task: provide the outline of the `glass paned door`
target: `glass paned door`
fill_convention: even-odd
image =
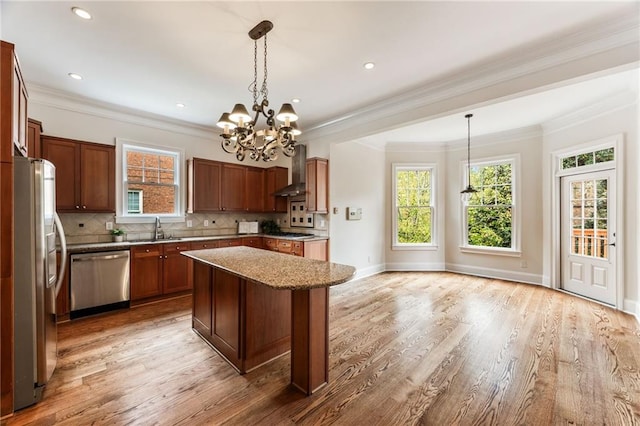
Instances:
[[[561,224],[562,288],[568,291],[606,303],[614,305],[616,301],[615,210],[615,169],[562,177]]]

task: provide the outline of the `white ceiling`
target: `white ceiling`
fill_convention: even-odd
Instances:
[[[1,39],[15,43],[27,85],[47,88],[205,126],[214,126],[220,114],[238,102],[251,103],[251,94],[246,90],[253,77],[253,42],[246,33],[261,20],[270,19],[275,27],[269,34],[269,91],[272,108],[295,97],[303,101],[295,106],[303,129],[338,119],[373,102],[461,73],[488,59],[529,48],[613,17],[639,13],[638,1],[503,2],[357,1],[238,2],[144,1],[1,1]],[[566,87],[474,111],[478,133],[498,131],[542,122],[629,87],[637,89],[637,72],[585,82],[582,86]],[[384,135],[384,141],[428,142],[462,138],[467,133],[463,115],[435,120]],[[81,6],[92,13],[93,20],[83,21],[71,12],[71,6]],[[376,68],[368,72],[361,66],[367,61],[376,62]],[[85,77],[77,82],[66,75],[72,71]],[[183,109],[176,108],[177,101],[187,105]]]

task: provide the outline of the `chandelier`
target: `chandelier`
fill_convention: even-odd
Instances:
[[[217,126],[223,129],[221,145],[225,152],[234,153],[239,161],[243,161],[247,153],[250,159],[257,161],[262,160],[266,162],[278,159],[278,148],[285,156],[292,157],[295,153],[295,137],[301,133],[295,123],[298,117],[291,104],[284,103],[277,115],[269,107],[267,83],[267,34],[273,27],[272,22],[265,20],[256,25],[248,34],[250,38],[254,40],[254,78],[248,90],[253,93],[253,102],[252,111],[256,114],[253,119],[243,104],[236,104],[230,114],[225,111],[217,122]],[[258,40],[264,37],[264,68],[262,85],[258,89]],[[256,129],[257,122],[260,115],[266,117],[266,128]]]
[[[468,114],[464,116],[467,118],[468,129],[467,152],[467,186],[461,193],[461,198],[463,202],[468,202],[472,194],[479,192],[474,188],[473,188],[471,184],[470,173],[470,120],[473,114]]]

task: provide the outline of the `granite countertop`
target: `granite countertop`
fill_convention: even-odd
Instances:
[[[309,238],[294,238],[283,236],[279,236],[264,234],[232,234],[228,235],[205,236],[193,237],[167,238],[154,241],[148,240],[140,240],[116,242],[80,243],[67,245],[67,252],[72,253],[87,252],[124,250],[128,249],[132,246],[150,244],[161,244],[187,242],[204,241],[221,240],[254,237],[260,237],[282,239],[307,242],[323,240],[328,240],[327,236],[312,236]]]
[[[355,273],[355,268],[351,266],[306,258],[275,252],[248,247],[230,247],[226,248],[197,250],[181,252],[181,254],[249,280],[260,283],[276,289],[291,290],[297,290],[327,287],[343,283],[351,279]]]

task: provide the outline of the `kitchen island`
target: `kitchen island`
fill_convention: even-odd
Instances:
[[[291,384],[308,396],[328,382],[328,356],[329,286],[343,283],[354,277],[355,267],[315,260],[247,247],[231,247],[225,248],[188,251],[181,253],[195,260],[193,268],[193,329],[242,374],[249,371],[291,350]]]

